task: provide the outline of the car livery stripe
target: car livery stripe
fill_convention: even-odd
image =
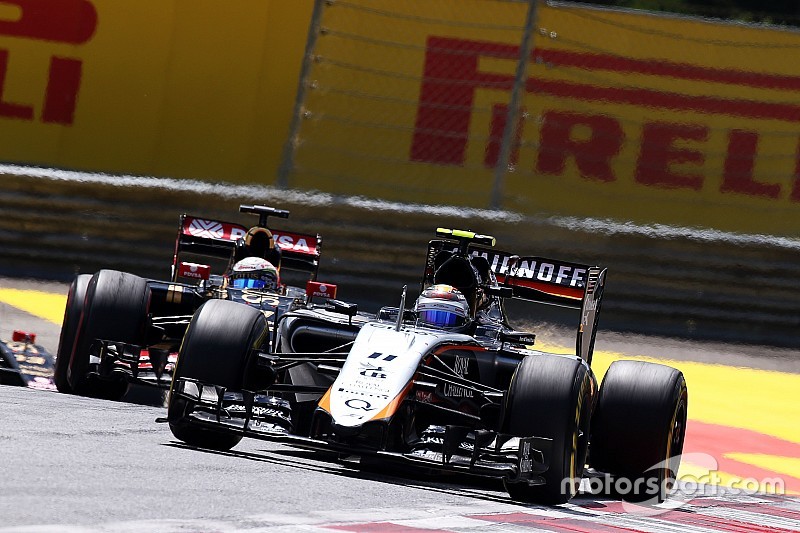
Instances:
[[[332,414],[332,411],[330,403],[330,399],[331,389],[329,388],[325,393],[318,403],[318,407],[322,409],[328,413],[328,414]]]
[[[483,351],[487,351],[487,349],[483,347],[479,346],[467,345],[446,345],[437,349],[434,353],[434,355],[439,355],[448,351],[455,350],[476,351],[474,352]]]
[[[166,301],[170,303],[180,304],[182,300],[182,295],[184,291],[183,286],[170,284],[167,291]]]
[[[380,411],[369,420],[374,421],[388,418],[392,416],[413,387],[413,382],[410,382],[399,394]]]
[[[541,282],[532,280],[528,280],[512,277],[507,283],[510,287],[519,286],[535,290],[546,294],[553,295],[576,300],[581,300],[584,295],[584,287],[569,287],[548,282]],[[501,274],[496,276],[498,283],[502,285],[506,283],[506,276]]]

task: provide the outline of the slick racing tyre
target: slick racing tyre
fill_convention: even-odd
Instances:
[[[54,368],[54,381],[58,390],[63,393],[73,393],[73,389],[68,380],[68,370],[74,349],[76,337],[84,307],[88,285],[92,275],[82,274],[75,278],[69,288],[64,317],[62,325]]]
[[[247,376],[255,367],[254,351],[261,347],[269,332],[268,324],[264,315],[256,309],[243,304],[225,300],[210,300],[201,306],[195,314],[184,336],[173,378],[173,387],[177,378],[191,378],[206,384],[220,386],[232,391],[240,391],[245,388]],[[241,440],[241,436],[193,425],[188,419],[191,407],[188,401],[171,393],[168,408],[168,418],[171,431],[176,438],[190,445],[218,450],[230,450]]]
[[[127,391],[127,382],[120,378],[100,378],[96,376],[89,376],[89,359],[93,344],[99,339],[142,345],[144,340],[150,294],[146,281],[138,276],[113,270],[101,270],[92,276],[87,285],[85,305],[82,318],[76,331],[75,348],[71,358],[67,376],[74,393],[82,395],[114,400],[119,400]]]
[[[506,490],[513,500],[553,505],[566,502],[576,494],[583,474],[588,444],[589,425],[594,399],[595,386],[593,374],[580,358],[551,355],[532,355],[524,358],[517,368],[510,385],[503,417],[504,432],[519,437],[538,436],[552,439],[552,449],[548,459],[549,466],[543,475],[545,485],[530,486],[525,483],[504,482]]]
[[[592,424],[591,447],[589,462],[592,467],[611,476],[607,481],[613,484],[614,494],[628,500],[652,504],[662,502],[667,496],[676,477],[684,442],[687,413],[687,387],[682,373],[673,368],[662,365],[637,361],[616,361],[611,365],[602,382],[597,407]]]

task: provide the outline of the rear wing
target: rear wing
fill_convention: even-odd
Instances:
[[[188,253],[229,260],[235,248],[237,240],[244,237],[248,230],[245,226],[239,224],[206,219],[183,214],[179,218],[179,224],[172,269],[172,280],[176,281],[181,254]],[[276,243],[281,248],[281,268],[307,273],[310,280],[316,280],[322,241],[319,235],[303,234],[270,229]]]
[[[523,300],[575,309],[580,311],[580,320],[576,347],[578,355],[590,362],[593,349],[597,323],[605,282],[606,270],[598,267],[532,256],[518,256],[502,251],[482,246],[470,244],[469,253],[473,258],[482,257],[488,263],[488,267],[496,276],[498,284],[512,289],[513,298]],[[423,284],[432,283],[437,255],[441,253],[454,253],[458,248],[457,244],[443,240],[433,240],[429,243]],[[482,261],[472,261],[476,266]]]

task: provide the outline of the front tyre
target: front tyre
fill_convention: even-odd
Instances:
[[[687,416],[688,394],[685,380],[681,372],[665,365],[636,361],[615,361],[610,367],[603,380],[599,395],[598,405],[592,425],[590,464],[595,469],[610,474],[617,494],[628,500],[650,503],[659,503],[666,499],[676,478],[684,442]]]
[[[127,273],[111,270],[101,270],[92,276],[87,285],[85,304],[80,322],[76,332],[75,347],[67,373],[68,380],[74,392],[82,395],[114,400],[119,400],[127,391],[127,382],[122,378],[116,378],[89,376],[89,358],[93,344],[99,339],[142,345],[146,336],[146,329],[150,292],[147,282],[143,278]]]
[[[565,503],[577,493],[583,473],[587,451],[589,427],[596,386],[591,370],[580,358],[551,355],[532,355],[524,358],[511,380],[504,416],[504,432],[521,437],[537,436],[553,439],[548,469],[543,474],[545,485],[531,486],[525,483],[504,482],[505,488],[513,500],[541,503],[551,505]]]
[[[255,365],[254,353],[263,345],[269,332],[267,320],[258,310],[243,304],[225,300],[210,300],[201,306],[195,314],[184,336],[173,377],[173,387],[177,378],[189,378],[235,391],[242,390]],[[171,393],[168,406],[168,418],[171,431],[176,438],[190,445],[218,450],[230,450],[241,440],[242,436],[193,425],[189,419],[191,404],[185,399]]]
[[[64,317],[61,330],[54,368],[54,381],[59,392],[70,394],[74,392],[73,388],[68,379],[68,372],[75,346],[75,342],[85,304],[87,289],[92,276],[88,274],[81,274],[76,277],[71,284],[68,293]]]

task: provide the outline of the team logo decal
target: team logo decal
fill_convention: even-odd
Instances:
[[[187,231],[192,235],[197,237],[215,239],[222,239],[224,235],[223,225],[215,221],[209,221],[198,219],[193,219]]]

